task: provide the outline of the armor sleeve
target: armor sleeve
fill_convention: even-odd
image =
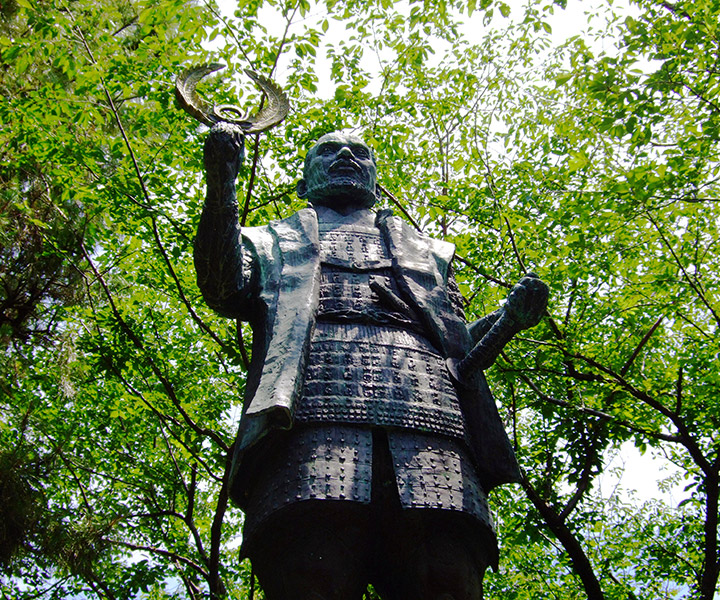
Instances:
[[[477,344],[485,335],[499,318],[502,314],[502,309],[499,309],[471,323],[468,328],[474,344]]]

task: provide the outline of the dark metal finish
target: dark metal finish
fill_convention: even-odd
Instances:
[[[486,495],[481,486],[475,469],[464,444],[441,436],[420,435],[412,431],[402,430],[388,433],[389,446],[397,481],[399,497],[403,508],[430,508],[463,512],[476,518],[490,529],[494,528],[488,508]]]
[[[319,426],[313,427],[297,427],[276,442],[276,446],[263,457],[263,464],[253,485],[253,491],[246,509],[245,537],[251,537],[256,527],[274,512],[290,504],[305,500],[345,500],[368,504],[371,498],[372,458],[372,436],[370,430],[349,426]]]
[[[376,179],[374,155],[359,139],[341,134],[326,135],[308,153],[297,193],[312,204],[287,219],[238,232],[234,182],[242,152],[242,133],[226,122],[214,126],[205,148],[208,192],[196,242],[197,279],[208,304],[226,316],[251,321],[254,333],[252,358],[230,476],[232,499],[245,510],[244,550],[259,566],[258,573],[269,600],[305,597],[360,600],[365,585],[372,582],[387,598],[480,598],[484,566],[497,563],[497,548],[486,493],[496,485],[520,480],[518,466],[481,370],[489,366],[515,333],[537,323],[545,309],[548,288],[532,273],[518,282],[503,309],[466,325],[450,265],[454,247],[423,235],[386,211],[372,213]],[[417,585],[429,568],[439,569],[435,584]],[[292,542],[295,521],[303,535],[302,543]],[[443,559],[426,560],[440,549]],[[458,571],[449,565],[475,565]],[[388,558],[379,565],[374,556]]]
[[[464,422],[457,395],[448,376],[443,359],[425,339],[414,333],[391,327],[368,325],[334,324],[318,322],[311,347],[304,388],[295,413],[296,420],[306,422],[360,423],[385,427],[406,428],[464,439]]]
[[[410,307],[400,299],[400,293],[392,272],[392,258],[377,227],[372,222],[324,222],[320,220],[319,227],[321,278],[317,319],[327,321],[357,321],[391,325],[411,330],[421,330],[420,320]]]
[[[504,347],[516,333],[539,323],[548,301],[549,287],[533,273],[529,273],[513,288],[505,306],[494,315],[494,322],[473,349],[462,360],[448,359],[448,367],[456,381],[461,383],[472,377],[475,372],[485,369],[492,365]]]
[[[287,115],[289,111],[289,98],[277,84],[268,78],[248,69],[244,71],[264,93],[267,99],[266,105],[254,116],[238,107],[226,104],[212,106],[199,97],[196,91],[196,86],[204,77],[225,67],[220,62],[192,67],[182,72],[176,79],[175,93],[179,104],[186,112],[205,125],[212,126],[221,122],[229,123],[237,126],[246,134],[253,134],[268,130],[281,122]]]

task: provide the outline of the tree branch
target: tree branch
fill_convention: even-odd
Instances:
[[[666,0],[660,0],[658,3],[669,11],[676,15],[682,16],[684,18],[692,22],[691,15],[686,11],[679,8],[676,3],[672,3]]]
[[[593,439],[588,441],[585,430],[583,436],[585,444],[585,458],[582,469],[580,478],[575,491],[562,510],[559,514],[559,517],[564,523],[575,508],[588,489],[590,484],[594,459],[597,455],[596,445],[600,444],[600,436],[597,436]]]
[[[645,214],[655,228],[664,244],[672,255],[678,267],[681,271],[691,287],[696,293],[699,298],[708,309],[713,316],[718,326],[720,326],[720,318],[708,301],[701,289],[697,286],[684,267],[669,241],[666,238],[657,222],[652,217],[649,212]]]
[[[191,560],[171,551],[155,547],[136,544],[120,540],[116,540],[111,538],[103,538],[109,543],[129,548],[130,549],[140,551],[145,551],[160,555],[171,559],[186,565],[190,567],[199,573],[206,579],[208,578],[208,573],[203,567]]]
[[[226,594],[225,586],[220,575],[220,557],[222,526],[228,503],[230,483],[230,476],[234,453],[234,444],[227,453],[221,488],[219,492],[214,516],[211,528],[211,540],[209,566],[210,586],[211,600],[218,600]]]
[[[108,287],[83,244],[81,242],[80,246],[84,256],[101,286],[110,305],[111,310],[121,327],[136,348],[142,352],[146,359],[149,366],[162,385],[166,393],[187,424],[198,434],[209,437],[220,447],[227,452],[228,446],[217,433],[209,429],[201,427],[193,421],[183,407],[174,390],[172,383],[166,378],[145,349],[144,344],[123,318],[116,305]]]
[[[641,340],[620,371],[620,376],[625,376],[625,375],[644,346],[648,341],[652,335],[662,322],[665,315],[661,315],[650,329]]]
[[[512,284],[510,284],[493,276],[488,274],[471,262],[466,258],[460,255],[455,254],[452,260],[456,260],[460,262],[488,281],[496,284],[508,289],[513,288]]]
[[[705,520],[703,528],[704,536],[704,558],[702,568],[702,573],[699,583],[701,600],[714,600],[720,573],[720,562],[718,554],[718,516],[720,491],[719,486],[720,482],[717,469],[712,473],[706,474],[705,481],[705,492],[706,496],[705,509]]]
[[[573,566],[574,571],[579,577],[583,585],[588,600],[606,600],[590,561],[576,537],[562,520],[557,512],[541,498],[525,475],[523,473],[521,484],[526,494],[552,532],[560,542],[567,553]]]
[[[412,217],[402,205],[396,197],[383,186],[377,182],[377,186],[381,193],[389,198],[393,204],[395,206],[402,212],[405,217],[413,226],[417,231],[423,231],[419,225]]]
[[[195,468],[193,465],[191,482],[188,494],[188,508],[183,520],[188,528],[190,530],[197,549],[197,551],[205,565],[209,565],[209,560],[202,542],[202,539],[196,526],[193,519],[195,499],[195,495],[197,487],[197,477]]]
[[[514,254],[523,274],[527,274],[527,269],[521,257],[519,252],[515,241],[515,237],[511,227],[509,221],[506,216],[502,216],[505,222],[508,230],[508,234],[510,239]]]
[[[636,398],[666,417],[674,424],[678,431],[680,439],[680,443],[688,450],[696,464],[701,468],[706,475],[712,473],[712,467],[691,435],[687,427],[681,417],[650,396],[649,394],[640,390],[635,387],[622,376],[592,359],[579,354],[570,354],[570,356],[588,363],[592,366],[610,376],[615,382],[619,384],[627,391]]]
[[[258,133],[255,137],[253,151],[253,162],[250,174],[246,196],[240,221],[240,226],[244,228],[250,209],[250,205],[258,166],[259,156],[259,146],[260,136]],[[299,0],[291,14],[286,19],[286,23],[284,31],[270,71],[269,76],[271,77],[275,70],[280,56],[287,41],[288,32],[296,13],[300,6]],[[264,94],[260,103],[259,110],[261,110],[265,101]]]
[[[573,404],[565,400],[559,399],[542,392],[538,386],[528,377],[524,374],[520,374],[520,378],[530,387],[541,400],[579,413],[597,417],[617,425],[624,427],[629,430],[644,435],[648,437],[673,443],[682,443],[682,438],[678,436],[657,432],[647,430],[623,419],[620,419],[611,414],[599,410]]]

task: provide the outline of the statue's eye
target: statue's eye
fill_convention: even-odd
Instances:
[[[353,151],[354,155],[360,158],[364,159],[369,158],[370,154],[368,149],[366,147],[362,146],[355,146],[357,147],[353,147]]]
[[[335,153],[335,149],[333,146],[329,145],[325,145],[320,148],[320,149],[319,153],[326,156]]]

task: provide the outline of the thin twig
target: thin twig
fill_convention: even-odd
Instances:
[[[686,270],[669,241],[665,236],[658,224],[648,212],[646,215],[648,219],[655,228],[664,244],[672,255],[678,267],[682,272],[686,280],[702,302],[708,309],[713,316],[719,327],[720,325],[720,318],[708,301],[701,289],[697,286]]]
[[[164,376],[155,362],[148,354],[142,341],[124,319],[116,305],[111,292],[95,265],[83,244],[81,242],[80,247],[85,259],[91,268],[101,286],[110,305],[111,311],[124,332],[128,335],[134,346],[144,354],[148,365],[162,385],[166,393],[187,424],[198,434],[209,437],[221,448],[227,452],[228,446],[216,432],[200,426],[194,422],[182,405],[174,390],[172,383]]]
[[[259,158],[259,150],[260,136],[258,133],[255,137],[253,151],[253,162],[249,177],[247,190],[240,223],[241,227],[245,226],[250,209],[250,205],[254,188],[254,184],[257,174]],[[298,2],[289,17],[287,17],[284,31],[269,74],[271,78],[277,66],[279,58],[287,41],[288,32],[294,18],[300,6],[300,2]],[[260,103],[260,110],[263,107],[265,100],[264,94]]]
[[[503,218],[506,224],[513,251],[518,262],[521,268],[523,274],[527,274],[527,269],[518,250],[515,240],[515,237],[507,217],[503,215]]]
[[[170,558],[186,565],[192,568],[207,579],[208,575],[207,571],[201,566],[195,562],[189,559],[170,551],[155,547],[136,544],[121,540],[117,540],[110,538],[103,538],[108,542],[117,545],[123,546],[133,550],[152,552],[153,553]]]
[[[419,225],[412,217],[393,194],[386,189],[385,187],[378,183],[377,186],[381,193],[389,198],[394,205],[398,208],[409,221],[417,231],[423,231]]]

